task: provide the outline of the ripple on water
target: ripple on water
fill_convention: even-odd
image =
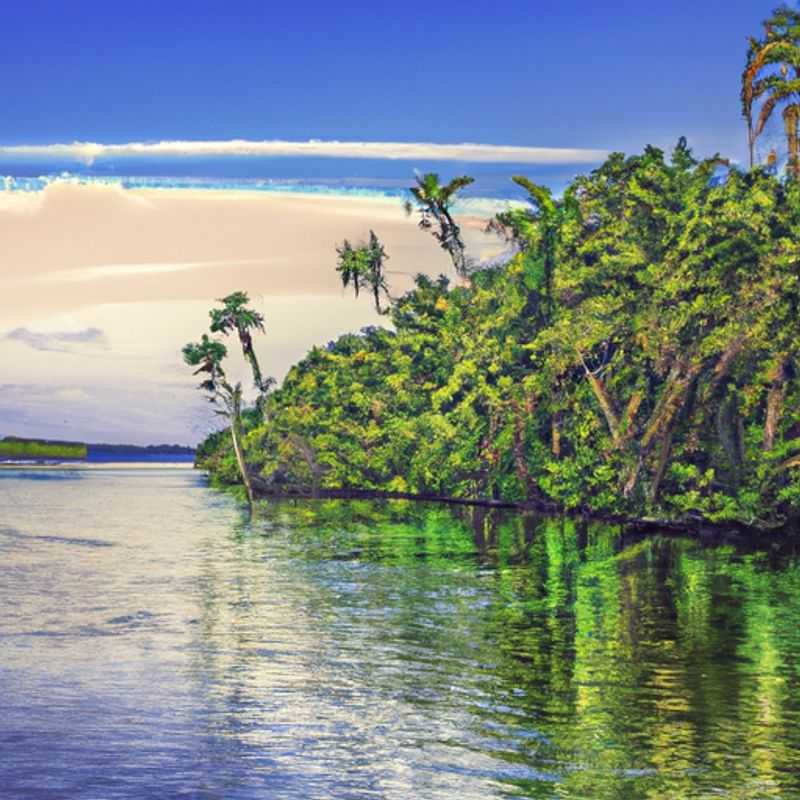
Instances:
[[[251,524],[229,497],[209,490],[194,472],[98,470],[77,481],[30,478],[26,472],[3,472],[0,577],[0,784],[10,798],[221,798],[447,798],[800,797],[800,569],[793,554],[763,554],[672,538],[628,539],[616,528],[597,524],[400,503],[304,502],[271,505]]]

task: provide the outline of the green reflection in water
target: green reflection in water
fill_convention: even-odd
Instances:
[[[794,554],[749,552],[741,546],[704,546],[694,539],[662,536],[638,538],[607,524],[408,504],[333,501],[271,505],[253,526],[238,529],[237,546],[248,549],[261,536],[266,549],[279,546],[312,587],[303,610],[320,635],[347,649],[358,630],[358,647],[375,655],[359,674],[387,699],[401,700],[433,719],[461,714],[464,735],[449,733],[437,744],[458,750],[497,776],[500,793],[514,796],[591,798],[800,797],[800,571]],[[352,563],[347,579],[324,565]]]

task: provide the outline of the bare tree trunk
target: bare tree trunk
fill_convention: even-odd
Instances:
[[[644,397],[644,393],[640,391],[635,391],[631,396],[627,405],[620,424],[619,435],[615,445],[619,449],[628,442],[634,436],[636,429],[633,423],[638,411]]]
[[[237,385],[232,398],[231,435],[235,454],[240,473],[244,484],[250,508],[253,509],[255,497],[249,472],[245,459],[241,441],[242,437],[241,418],[241,387]]]
[[[786,107],[783,113],[784,125],[787,141],[789,157],[787,167],[787,173],[793,179],[797,179],[800,175],[800,138],[798,135],[798,121],[800,121],[800,107],[793,104]]]
[[[614,441],[618,440],[620,429],[619,419],[611,399],[602,380],[595,375],[584,366],[586,376],[603,413]]]

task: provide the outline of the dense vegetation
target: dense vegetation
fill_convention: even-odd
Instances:
[[[529,204],[499,214],[487,227],[508,241],[511,254],[505,265],[482,269],[469,258],[452,208],[458,193],[473,180],[460,175],[444,185],[434,173],[418,176],[405,208],[449,255],[461,285],[419,276],[413,292],[391,299],[384,272],[387,254],[374,231],[359,246],[343,241],[336,265],[344,286],[371,294],[377,312],[390,318],[392,329],[370,328],[315,349],[290,372],[279,391],[262,380],[249,331],[264,331],[262,317],[246,307],[246,293],[230,295],[211,314],[211,334],[237,332],[260,398],[255,409],[243,410],[241,384],[230,385],[222,367],[226,346],[208,335],[184,349],[184,359],[206,377],[201,385],[231,425],[202,443],[197,458],[220,482],[243,482],[252,503],[254,474],[276,489],[356,488],[476,499],[488,498],[604,513],[779,525],[800,514],[800,395],[798,315],[800,294],[800,13],[784,4],[764,22],[763,36],[749,38],[740,94],[751,168],[744,173],[718,158],[697,162],[682,138],[669,158],[652,146],[635,158],[613,153],[600,168],[573,181],[560,199],[520,175],[513,180],[527,192]],[[775,147],[758,165],[757,144],[780,109],[786,146],[784,179]]]
[[[57,459],[84,459],[88,456],[86,444],[28,439],[16,437],[6,437],[0,441],[0,459],[39,459],[44,460]]]
[[[244,447],[250,470],[276,486],[355,487],[532,502],[591,511],[778,524],[800,510],[800,401],[798,315],[800,299],[800,187],[759,168],[744,173],[717,160],[697,162],[682,140],[669,158],[653,147],[630,159],[616,153],[590,175],[577,178],[559,198],[521,178],[516,181],[530,192],[530,205],[501,214],[492,224],[517,251],[505,265],[472,272],[466,285],[451,287],[446,279],[417,278],[416,288],[390,304],[391,329],[371,328],[317,348],[291,370],[281,387],[243,417]],[[199,459],[221,482],[239,479],[227,434],[213,434],[200,448]]]

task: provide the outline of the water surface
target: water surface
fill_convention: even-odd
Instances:
[[[91,470],[0,470],[0,796],[17,799],[244,798],[719,798],[800,797],[800,568],[791,547],[763,549],[664,537],[640,539],[611,526],[397,503],[335,502],[278,504],[250,524],[232,499],[208,489],[201,475],[188,470],[110,468]]]

